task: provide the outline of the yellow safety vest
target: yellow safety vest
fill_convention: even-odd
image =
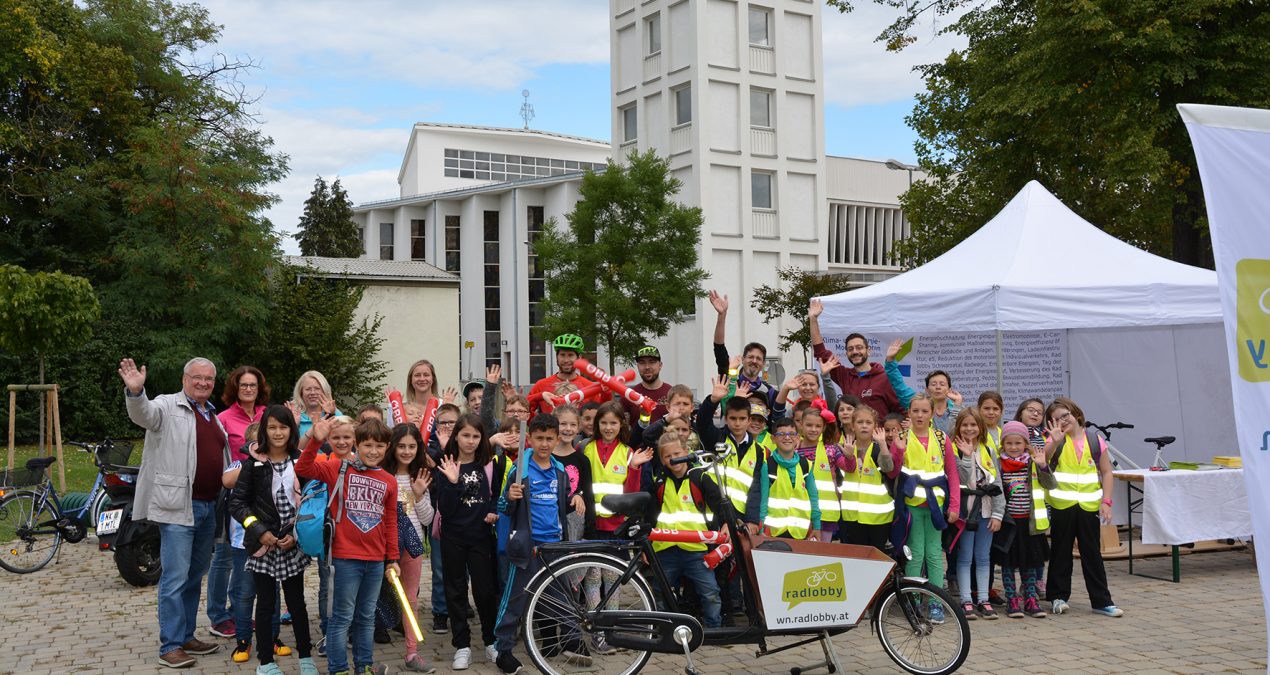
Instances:
[[[596,441],[590,441],[583,451],[591,463],[592,489],[594,496],[597,517],[610,517],[618,515],[601,505],[602,498],[609,494],[622,494],[627,476],[630,448],[621,442],[618,443],[609,459],[607,465],[601,462]]]
[[[991,446],[981,443],[979,445],[977,454],[980,467],[991,477],[997,476],[997,454]]]
[[[1030,486],[1030,492],[1032,500],[1032,519],[1035,524],[1035,529],[1038,534],[1049,528],[1048,511],[1046,503],[1046,493],[1039,483],[1037,476],[1037,468],[1033,463],[1029,466]],[[1005,495],[1008,501],[1010,495]],[[1009,506],[1007,501],[1007,514]]]
[[[821,513],[821,524],[839,522],[842,509],[839,497],[839,489],[834,478],[835,469],[830,463],[824,441],[820,440],[817,445],[812,466],[812,472],[819,494],[819,506]]]
[[[674,479],[669,477],[666,479],[661,507],[656,524],[656,528],[684,531],[709,531],[707,515],[697,506],[693,499],[690,481],[686,475],[677,488],[674,484]],[[705,551],[708,547],[703,543],[658,542],[653,542],[654,552],[677,546],[687,551]]]
[[[725,441],[734,451],[725,462],[723,467],[724,479],[724,491],[731,500],[738,515],[745,514],[747,492],[752,483],[755,468],[765,457],[764,450],[755,443],[751,443],[750,449],[743,460],[740,456],[739,450],[729,433]]]
[[[944,468],[945,450],[943,444],[939,442],[941,434],[936,434],[936,430],[933,426],[927,430],[929,434],[927,444],[924,448],[918,440],[913,430],[909,430],[902,473],[906,475],[917,475],[919,479],[929,481],[945,474]],[[926,503],[925,488],[919,488],[913,497],[905,497],[906,503],[912,508]],[[941,508],[945,505],[946,493],[942,487],[933,487],[932,489]]]
[[[856,522],[865,525],[891,524],[894,514],[894,500],[887,490],[884,480],[884,474],[873,460],[872,444],[860,458],[857,452],[856,470],[845,476],[842,488],[842,519],[847,522]]]
[[[788,469],[778,464],[775,466],[776,476],[770,487],[765,525],[769,528],[772,536],[787,534],[794,539],[805,539],[811,528],[811,502],[806,486],[806,474],[800,460],[795,471],[797,475],[792,483]]]
[[[1054,475],[1058,485],[1049,491],[1049,502],[1055,509],[1064,509],[1079,504],[1082,509],[1088,512],[1098,512],[1103,495],[1099,472],[1093,458],[1093,448],[1086,447],[1081,459],[1077,462],[1075,446],[1071,437],[1066,437],[1054,467]]]

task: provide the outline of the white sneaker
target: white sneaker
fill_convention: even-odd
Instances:
[[[1059,599],[1054,599],[1051,604],[1051,614],[1060,615],[1071,609],[1069,605],[1066,601]]]
[[[452,670],[465,670],[469,668],[471,660],[471,648],[461,648],[456,651],[452,663]]]
[[[484,650],[486,658],[489,663],[495,663],[497,659],[497,655],[498,653],[494,645],[487,645]]]

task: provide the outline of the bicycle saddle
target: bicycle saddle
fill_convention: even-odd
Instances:
[[[56,462],[56,457],[49,456],[49,457],[32,458],[27,460],[25,465],[27,469],[36,470],[45,468]]]
[[[603,506],[613,512],[624,516],[633,517],[643,516],[646,512],[652,498],[651,494],[644,492],[605,495],[600,501]]]
[[[1162,447],[1176,441],[1176,437],[1172,436],[1160,436],[1162,437],[1145,438],[1143,442],[1148,442],[1156,444]]]

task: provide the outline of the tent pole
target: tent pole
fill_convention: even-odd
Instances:
[[[995,333],[996,367],[996,378],[997,392],[1004,397],[1003,378],[1003,358],[1002,335],[1002,331],[998,328]]]

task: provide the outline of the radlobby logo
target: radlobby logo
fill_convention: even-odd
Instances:
[[[820,566],[787,572],[784,577],[782,589],[782,601],[789,603],[787,611],[802,603],[811,602],[841,602],[846,600],[845,574],[841,561]]]
[[[1237,308],[1236,335],[1239,377],[1250,382],[1270,382],[1270,351],[1266,348],[1270,340],[1270,260],[1245,258],[1235,264],[1237,292],[1236,300]]]

